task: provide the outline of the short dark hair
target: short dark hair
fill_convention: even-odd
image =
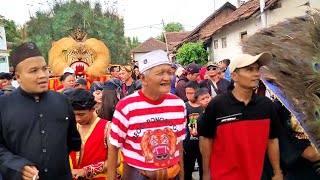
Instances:
[[[195,95],[195,97],[196,101],[199,97],[200,96],[206,94],[210,94],[208,89],[206,88],[200,88],[196,90]]]
[[[68,99],[74,110],[90,110],[95,106],[96,102],[94,99],[94,97],[91,92],[81,88],[77,89],[75,89],[71,92],[67,94],[65,94],[68,98]]]
[[[230,59],[224,59],[220,62],[222,62],[228,66],[230,65]]]
[[[199,84],[197,82],[193,81],[188,81],[186,84],[186,88],[192,88],[196,90],[199,89]]]
[[[119,68],[119,66],[111,66],[110,69],[110,73],[114,71],[114,69]]]
[[[8,73],[3,73],[2,75],[1,73],[0,79],[4,80],[2,79],[11,80],[13,79],[13,78],[12,74]]]
[[[70,73],[64,73],[60,78],[61,83],[63,80],[64,82],[66,78],[71,75],[74,76],[74,74]]]

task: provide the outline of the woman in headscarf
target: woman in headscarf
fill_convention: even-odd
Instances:
[[[102,102],[100,111],[98,113],[99,117],[111,121],[112,119],[113,113],[117,104],[118,103],[120,99],[124,97],[124,94],[122,90],[123,82],[120,80],[116,78],[112,78],[108,80],[103,84],[102,98]]]
[[[91,92],[95,98],[96,103],[95,107],[97,112],[100,110],[102,103],[102,97],[103,83],[98,81],[95,81],[91,84],[90,89]]]

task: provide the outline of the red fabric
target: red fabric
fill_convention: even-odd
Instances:
[[[65,86],[62,85],[58,86],[55,90],[57,91],[63,89],[64,87]]]
[[[229,123],[223,124],[217,127],[217,135],[214,140],[213,145],[212,154],[211,152],[210,168],[212,179],[225,180],[260,180],[263,168],[265,154],[269,135],[270,121],[269,119],[264,119],[262,120],[242,120],[238,122]]]
[[[202,82],[200,81],[204,80],[204,76],[207,70],[206,71],[206,67],[202,67],[200,71],[200,73],[198,77],[199,77],[199,81],[197,82]]]
[[[79,165],[77,164],[76,159],[76,152],[71,152],[70,156],[71,156],[73,167],[73,169],[80,169],[84,167],[85,166],[97,163],[102,161],[106,161],[108,149],[105,147],[104,140],[104,133],[107,121],[102,119],[100,119],[98,123],[96,125],[90,136],[87,140],[85,146],[84,144],[84,149],[82,157],[82,160]],[[105,180],[105,178],[95,178],[95,180]]]

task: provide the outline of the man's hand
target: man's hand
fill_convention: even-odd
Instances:
[[[35,166],[29,166],[27,165],[23,167],[22,172],[22,179],[25,180],[35,180],[39,179],[38,172],[39,174],[39,172]]]
[[[272,180],[283,180],[283,174],[280,172],[277,173],[276,172],[272,178]]]
[[[84,169],[72,169],[72,174],[73,178],[78,179],[80,177],[85,177],[86,175],[86,173]]]

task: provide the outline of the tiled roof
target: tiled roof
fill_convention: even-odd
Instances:
[[[235,22],[237,22],[248,19],[253,15],[260,11],[260,7],[259,0],[250,0],[231,13],[227,16],[223,18],[215,18],[219,15],[217,12],[222,10],[223,7],[222,7],[210,16],[204,21],[196,28],[192,31],[190,35],[183,40],[183,44],[197,38],[199,40],[205,42],[210,39],[214,34],[218,32],[223,28]],[[270,8],[274,7],[279,0],[266,0],[265,10],[270,9]],[[209,22],[214,20],[214,24],[213,22],[209,27],[205,28],[205,24],[209,24]],[[202,32],[201,28],[203,28]],[[180,44],[178,46],[182,44],[180,42]]]
[[[200,40],[205,41],[206,41],[209,39],[216,33],[224,27],[233,23],[236,22],[248,19],[253,15],[259,11],[260,11],[260,7],[259,0],[251,0],[241,6],[236,10],[227,18],[225,20],[218,23],[217,24],[217,25],[208,31],[204,33]],[[266,0],[265,10],[266,10],[273,7],[279,0]]]
[[[173,46],[177,45],[178,44],[186,37],[190,34],[190,31],[187,31],[183,32],[167,32],[165,33],[167,40],[168,44],[172,45]]]
[[[192,31],[191,32],[188,37],[185,38],[187,39],[191,39],[189,38],[194,37],[198,36],[199,31],[213,20],[216,19],[217,16],[226,9],[230,9],[234,11],[237,9],[235,6],[228,2],[225,3],[225,4],[215,11],[200,24]]]
[[[151,37],[152,38],[150,38],[141,44],[137,47],[132,50],[132,53],[143,53],[148,52],[159,49],[167,51],[165,50],[167,50],[166,45],[164,42],[157,40],[156,39]],[[174,48],[170,45],[168,45],[169,52],[170,51]]]

